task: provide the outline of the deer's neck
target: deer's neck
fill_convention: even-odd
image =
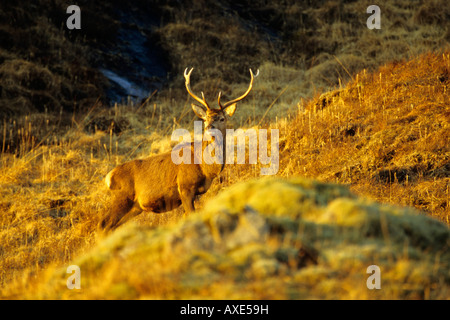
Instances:
[[[208,177],[211,178],[217,177],[224,168],[226,153],[225,155],[226,147],[226,138],[224,133],[221,139],[215,139],[212,141],[202,141],[202,155],[203,157],[201,165],[203,173]]]

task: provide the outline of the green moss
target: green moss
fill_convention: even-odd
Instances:
[[[235,298],[285,297],[308,298],[410,298],[425,297],[431,288],[439,288],[431,295],[442,298],[448,288],[450,257],[448,252],[449,230],[445,225],[409,209],[383,205],[356,198],[343,186],[322,183],[298,178],[288,180],[268,178],[235,185],[208,202],[203,210],[171,227],[151,228],[128,224],[101,241],[91,252],[75,260],[81,267],[84,284],[91,288],[82,292],[82,297],[103,295],[107,298],[136,298],[144,296],[158,296],[180,298],[229,298],[225,294],[232,291]],[[376,293],[369,292],[365,283],[367,277],[366,268],[373,264],[379,265],[382,271],[382,287],[387,289]],[[133,276],[137,267],[140,277]],[[44,292],[49,292],[50,280]]]
[[[226,210],[230,212],[239,212],[249,207],[264,215],[277,216],[288,216],[294,218],[299,217],[305,214],[311,215],[319,209],[327,204],[332,200],[339,197],[354,197],[348,189],[342,186],[322,183],[307,179],[297,178],[286,180],[278,178],[268,177],[232,186],[224,193],[220,194],[205,205],[205,212],[214,212]]]

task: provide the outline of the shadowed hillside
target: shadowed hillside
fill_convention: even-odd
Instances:
[[[406,58],[445,46],[450,41],[449,12],[445,1],[385,1],[381,7],[382,17],[382,30],[369,30],[366,26],[368,1],[301,1],[293,0],[278,2],[256,1],[241,1],[237,4],[227,0],[177,1],[110,1],[103,3],[85,1],[78,4],[82,10],[82,30],[67,30],[66,23],[68,5],[77,3],[63,0],[9,1],[0,3],[0,94],[1,117],[47,110],[51,113],[60,111],[87,110],[97,101],[107,105],[121,98],[127,102],[127,93],[147,91],[148,95],[161,101],[185,98],[182,80],[179,76],[186,67],[196,67],[199,78],[194,87],[205,92],[207,97],[216,95],[220,88],[226,97],[237,94],[235,84],[246,83],[248,67],[264,69],[265,85],[258,93],[258,102],[267,108],[276,98],[277,103],[268,114],[270,120],[303,97],[309,97],[322,88],[332,87],[364,68],[371,70],[391,60]],[[134,90],[126,90],[127,85],[136,86]],[[176,107],[178,115],[183,111]]]

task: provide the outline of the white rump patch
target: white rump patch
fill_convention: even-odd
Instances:
[[[114,169],[110,171],[105,178],[105,182],[108,188],[111,189],[111,179],[113,174],[115,170],[116,169]]]

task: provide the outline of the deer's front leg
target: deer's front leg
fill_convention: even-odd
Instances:
[[[194,203],[195,195],[195,190],[191,185],[191,188],[184,186],[180,186],[179,189],[180,198],[185,211],[185,216],[194,211],[195,211]]]

